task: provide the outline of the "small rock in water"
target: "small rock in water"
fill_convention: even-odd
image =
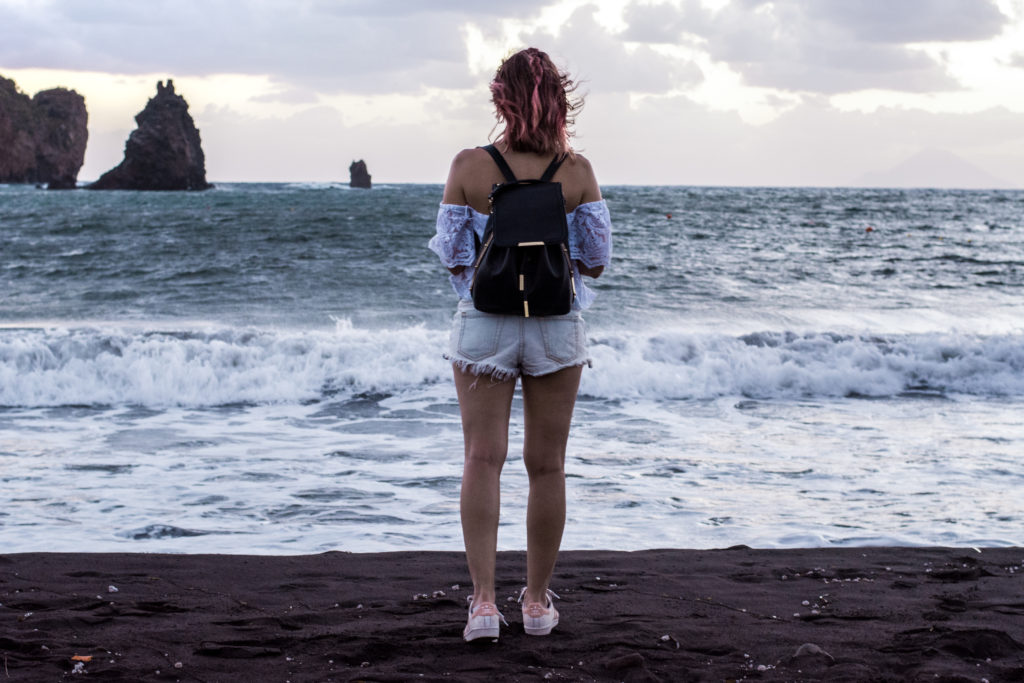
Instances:
[[[112,585],[109,585],[107,589],[108,594],[109,593],[114,593],[119,592],[119,590],[116,586]]]

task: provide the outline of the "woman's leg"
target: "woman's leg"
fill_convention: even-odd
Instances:
[[[465,448],[460,507],[463,532],[468,566],[474,587],[474,605],[495,601],[495,559],[500,500],[500,474],[507,454],[508,430],[511,404],[516,383],[515,379],[496,382],[485,376],[478,376],[455,367],[454,376],[461,413]]]
[[[564,460],[571,419],[583,367],[572,367],[547,375],[536,377],[522,376],[525,423],[524,458],[530,483],[527,516],[527,589],[523,601],[547,603],[545,592],[548,588],[560,545],[565,519],[565,487]]]

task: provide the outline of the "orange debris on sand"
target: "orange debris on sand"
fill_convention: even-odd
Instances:
[[[94,658],[90,655],[75,655],[71,657],[71,660],[76,661],[86,662],[90,662]]]

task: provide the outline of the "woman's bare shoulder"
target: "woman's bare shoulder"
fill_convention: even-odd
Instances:
[[[600,200],[601,196],[600,190],[593,167],[586,157],[577,153],[568,158],[564,164],[575,180],[575,184],[581,189],[579,204]]]
[[[452,169],[462,172],[474,172],[484,165],[491,163],[491,157],[486,151],[479,147],[464,149],[457,153],[452,162]]]
[[[456,154],[452,161],[445,187],[443,202],[448,203],[465,205],[470,203],[467,189],[473,184],[473,180],[481,173],[490,158],[486,151],[479,148],[466,148]]]
[[[567,158],[565,163],[572,167],[577,167],[588,172],[593,172],[592,164],[585,156],[579,153],[574,153]]]

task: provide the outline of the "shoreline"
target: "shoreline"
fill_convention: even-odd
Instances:
[[[513,597],[523,584],[525,553],[498,553],[499,605],[509,622],[498,643],[463,643],[461,633],[470,586],[462,552],[325,553],[316,555],[186,555],[123,553],[27,553],[0,555],[0,653],[9,681],[54,680],[77,669],[95,679],[210,681],[250,680],[311,681],[489,680],[706,681],[748,678],[762,680],[1024,680],[1024,548],[859,547],[763,550],[741,547],[719,550],[567,551],[561,554],[551,586],[560,596],[561,623],[548,638],[526,637]]]

